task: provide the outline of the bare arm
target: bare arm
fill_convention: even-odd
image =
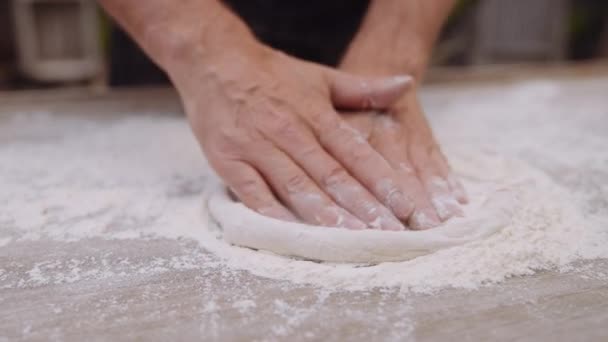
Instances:
[[[351,43],[342,63],[341,68],[367,74],[391,74],[395,72],[406,72],[418,77],[422,76],[426,67],[436,39],[445,20],[456,0],[373,0],[367,14],[357,35]]]
[[[219,1],[215,0],[148,0],[144,1],[136,0],[99,0],[104,9],[127,31],[157,64],[164,68],[168,68],[172,61],[178,59],[183,61],[197,59],[202,62],[214,55],[227,53],[236,50],[230,47],[247,45],[252,46],[256,44],[254,36],[243,22]]]

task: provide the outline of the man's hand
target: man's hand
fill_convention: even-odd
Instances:
[[[368,227],[392,230],[405,229],[400,220],[406,221],[413,210],[413,204],[398,185],[397,173],[382,156],[373,149],[365,139],[336,113],[334,107],[359,109],[386,108],[404,93],[411,79],[405,76],[372,79],[354,76],[332,69],[293,58],[260,45],[252,51],[241,50],[237,57],[222,56],[203,64],[176,67],[184,69],[172,71],[174,81],[181,94],[193,129],[212,166],[245,205],[263,214],[282,219],[294,219],[292,213],[309,223],[362,229]]]
[[[346,116],[351,124],[358,124],[358,128],[368,133],[370,143],[391,165],[399,173],[402,187],[407,189],[407,193],[415,202],[416,210],[408,222],[411,229],[427,229],[438,225],[449,218],[462,213],[458,203],[466,203],[466,196],[462,187],[450,173],[448,165],[433,136],[414,91],[410,91],[394,105],[390,107],[387,114],[379,115],[363,114]],[[364,75],[387,75],[395,73],[407,73],[415,76],[418,81],[423,77],[435,39],[454,1],[450,0],[427,1],[423,0],[373,0],[362,25],[341,63],[340,69]]]
[[[408,226],[413,229],[427,229],[438,225],[449,218],[462,214],[459,204],[467,203],[467,198],[463,187],[452,173],[445,158],[435,140],[422,111],[415,92],[408,94],[385,113],[370,112],[350,113],[344,113],[343,117],[366,136],[374,148],[383,155],[393,168],[398,171],[402,187],[408,189],[408,195],[414,200],[416,209],[408,222]]]

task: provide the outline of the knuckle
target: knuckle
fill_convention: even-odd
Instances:
[[[321,143],[326,146],[331,146],[340,151],[339,153],[350,162],[355,163],[361,162],[362,163],[374,161],[374,151],[368,144],[367,140],[361,133],[351,126],[344,122],[339,122],[336,126],[329,130],[322,136],[320,138]]]
[[[340,139],[341,133],[339,128],[341,121],[337,116],[333,115],[319,115],[319,117],[324,116],[324,118],[319,120],[315,126],[314,126],[317,133],[321,142],[325,144],[329,143],[333,140]]]
[[[346,152],[346,156],[345,157],[349,159],[353,164],[371,164],[374,160],[374,154],[373,150],[366,148],[361,148],[355,145],[351,145]]]
[[[297,134],[299,127],[298,122],[293,118],[288,115],[282,114],[276,114],[269,117],[266,125],[269,133],[273,135],[278,137],[289,138],[294,136]]]
[[[321,151],[319,147],[314,145],[315,144],[299,144],[297,154],[299,158],[304,159],[315,159],[315,155],[316,157]]]
[[[269,144],[260,133],[253,129],[245,128],[237,129],[219,129],[212,135],[207,153],[210,159],[229,160],[249,160],[251,156],[256,153],[261,153],[269,149]]]
[[[212,139],[211,147],[209,151],[210,158],[238,158],[243,151],[244,142],[243,136],[234,130],[224,129],[219,129],[216,133]]]
[[[346,183],[349,179],[349,175],[344,168],[340,166],[337,166],[330,169],[327,173],[323,175],[321,179],[321,183],[326,187],[330,187]]]
[[[259,192],[260,186],[259,182],[253,178],[246,177],[237,179],[232,182],[231,187],[239,198],[255,198]]]
[[[300,193],[304,192],[308,187],[308,180],[305,174],[298,173],[297,174],[291,175],[287,178],[284,184],[285,189],[289,194]]]
[[[408,162],[407,161],[403,161],[399,163],[398,164],[398,171],[402,174],[406,176],[411,176],[415,175],[416,172],[414,167]]]
[[[336,118],[330,114],[326,111],[310,108],[307,116],[310,123],[313,127],[321,128],[328,125],[332,125]]]

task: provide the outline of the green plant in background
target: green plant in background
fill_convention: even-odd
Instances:
[[[600,52],[602,33],[607,32],[608,28],[608,1],[594,0],[578,0],[572,2],[572,6],[569,21],[570,53],[570,57],[574,59],[582,59],[596,57]]]
[[[463,16],[479,2],[479,0],[460,0],[458,1],[457,1],[449,17],[448,17],[446,25],[450,25]]]
[[[110,20],[105,14],[102,10],[99,11],[100,39],[100,43],[103,49],[104,55],[107,55],[110,48],[110,29],[111,25]]]

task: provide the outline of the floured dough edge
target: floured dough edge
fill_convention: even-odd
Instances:
[[[221,236],[226,242],[234,245],[272,252],[280,255],[318,261],[345,263],[373,263],[408,260],[443,249],[459,245],[489,236],[510,224],[512,215],[516,206],[514,195],[508,190],[496,189],[482,199],[474,210],[474,214],[450,219],[439,227],[423,231],[404,231],[352,230],[341,228],[319,226],[283,221],[264,216],[233,200],[223,185],[217,184],[208,194],[206,202],[207,209],[213,224],[221,231]]]

